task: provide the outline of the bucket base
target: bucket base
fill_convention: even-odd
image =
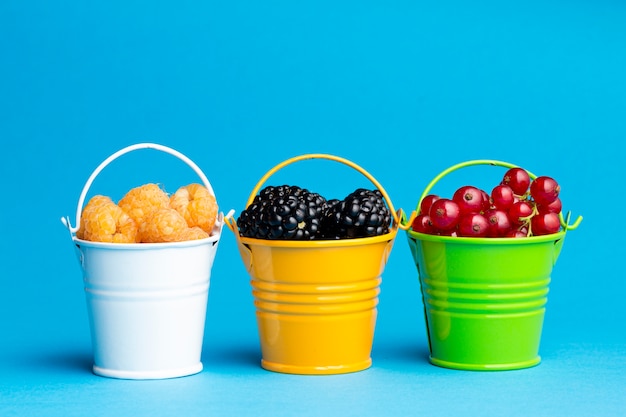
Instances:
[[[460,370],[481,371],[494,371],[515,370],[528,368],[536,366],[541,362],[540,356],[529,360],[519,362],[498,364],[473,364],[452,362],[434,358],[432,356],[428,358],[432,364],[441,367]]]
[[[282,373],[302,375],[327,375],[351,373],[361,371],[370,368],[372,364],[371,358],[367,359],[367,360],[355,363],[343,365],[325,366],[313,366],[291,365],[272,362],[264,360],[261,360],[261,365],[263,369],[270,371]]]
[[[95,375],[106,377],[120,379],[132,379],[136,380],[159,379],[167,379],[188,376],[199,373],[203,370],[203,364],[200,362],[196,364],[182,368],[171,369],[150,371],[128,371],[113,369],[102,368],[95,365],[93,367],[93,371]]]

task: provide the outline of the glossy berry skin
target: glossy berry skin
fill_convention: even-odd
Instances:
[[[537,204],[537,209],[539,213],[554,213],[559,214],[562,210],[562,203],[559,197],[556,200],[551,203],[547,205],[545,205]]]
[[[430,218],[427,214],[421,214],[416,216],[412,223],[411,227],[413,231],[420,233],[429,234],[437,234],[436,230],[434,227]]]
[[[485,191],[481,189],[481,192],[483,199],[481,210],[483,213],[490,209],[492,204],[491,198],[489,194]]]
[[[432,206],[433,202],[441,198],[438,195],[430,194],[423,198],[420,204],[419,213],[420,214],[428,214],[431,206]]]
[[[319,229],[326,204],[326,200],[320,195],[299,187],[298,186],[269,186],[263,189],[255,198],[251,205],[243,211],[237,221],[241,236],[248,237],[266,239],[310,240],[315,238]]]
[[[554,213],[541,213],[532,217],[531,222],[531,229],[534,236],[538,236],[556,233],[560,230],[560,222],[558,214]]]
[[[558,198],[560,191],[560,186],[553,178],[546,176],[539,176],[530,184],[530,195],[538,205],[548,205],[554,202]]]
[[[527,230],[516,229],[512,229],[504,235],[504,237],[511,238],[525,238],[529,235],[528,234]]]
[[[508,169],[501,182],[502,184],[510,186],[515,194],[519,196],[523,195],[527,192],[530,185],[531,181],[530,177],[527,171],[522,168],[516,167]]]
[[[341,200],[327,207],[323,216],[321,227],[321,237],[325,239],[359,238],[383,235],[388,233],[391,222],[391,213],[385,204],[383,196],[379,190],[370,190],[359,188]]]
[[[473,186],[463,186],[456,190],[453,195],[452,199],[459,207],[460,212],[464,214],[469,213],[479,213],[483,207],[484,198],[481,190]]]
[[[460,221],[460,210],[458,204],[451,199],[441,198],[433,203],[429,211],[429,216],[435,228],[441,231],[448,231],[454,229]]]
[[[514,192],[510,186],[503,184],[495,186],[492,190],[491,195],[491,201],[495,207],[501,210],[507,210],[514,204],[515,200]]]
[[[487,218],[483,215],[479,213],[469,213],[461,216],[459,223],[457,227],[457,232],[458,236],[467,237],[485,237],[488,235],[489,227],[489,222]]]
[[[506,235],[511,229],[511,222],[506,211],[498,209],[492,209],[485,212],[485,216],[487,219],[489,224],[488,237],[502,237]]]
[[[517,202],[512,205],[508,212],[509,218],[513,226],[519,226],[524,224],[527,222],[527,218],[532,215],[533,211],[533,206],[528,202],[523,200]]]

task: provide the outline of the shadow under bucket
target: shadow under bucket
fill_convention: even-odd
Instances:
[[[552,269],[557,259],[565,238],[565,232],[548,236],[524,238],[464,238],[427,235],[408,231],[408,241],[418,270],[427,326],[431,363],[450,368],[473,370],[505,370],[531,367],[540,363],[539,349]]]
[[[305,241],[260,239],[241,236],[234,217],[225,217],[226,225],[235,235],[242,260],[251,278],[262,355],[261,366],[266,370],[294,374],[339,374],[360,371],[368,368],[372,365],[371,353],[377,317],[377,309],[381,278],[397,234],[399,219],[385,191],[373,177],[356,164],[342,158],[323,154],[309,154],[289,159],[270,170],[257,184],[251,193],[246,208],[250,205],[263,184],[276,171],[293,162],[317,158],[328,159],[348,165],[363,174],[380,190],[394,218],[394,224],[386,234],[372,237],[332,240],[309,240]]]
[[[90,327],[94,360],[93,372],[101,376],[125,379],[158,379],[180,377],[199,373],[203,368],[201,357],[211,271],[224,223],[223,214],[218,212],[214,228],[208,238],[170,243],[110,243],[86,241],[77,237],[78,226],[73,227],[68,217],[60,219],[69,230],[82,272]],[[79,225],[84,201],[92,182],[102,169],[119,156],[138,149],[154,149],[174,155],[185,162],[199,175],[208,191],[213,195],[213,190],[207,178],[191,160],[174,150],[158,144],[144,143],[127,147],[113,154],[99,165],[85,184],[79,199],[75,223]]]

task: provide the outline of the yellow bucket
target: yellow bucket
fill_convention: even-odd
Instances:
[[[368,368],[372,365],[371,352],[377,316],[378,297],[383,272],[397,234],[400,212],[396,213],[387,194],[380,184],[361,167],[343,158],[325,154],[306,154],[286,160],[266,173],[253,190],[245,207],[250,205],[267,179],[280,169],[295,162],[310,159],[326,159],[342,163],[358,171],[369,179],[382,194],[395,220],[388,234],[373,237],[349,239],[300,241],[255,239],[241,236],[231,212],[225,219],[227,227],[234,232],[242,260],[251,278],[262,356],[261,366],[266,370],[294,374],[339,374],[360,371]]]

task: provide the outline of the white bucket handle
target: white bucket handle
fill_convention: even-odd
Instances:
[[[154,143],[140,143],[128,146],[114,153],[102,162],[93,172],[88,179],[81,192],[76,211],[76,226],[72,226],[69,217],[65,217],[61,218],[61,222],[65,225],[72,234],[76,233],[79,228],[82,209],[86,196],[93,182],[97,176],[106,166],[119,157],[127,153],[140,149],[153,149],[161,151],[177,157],[191,167],[200,178],[211,195],[215,196],[213,189],[207,177],[195,163],[183,154],[173,149],[166,146]]]

